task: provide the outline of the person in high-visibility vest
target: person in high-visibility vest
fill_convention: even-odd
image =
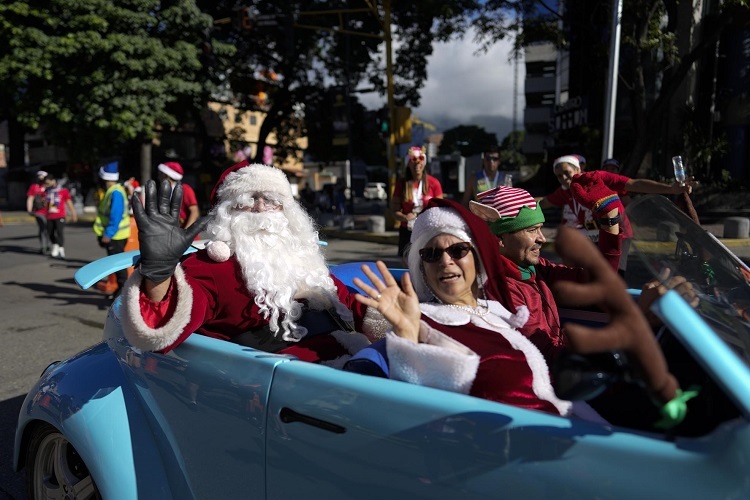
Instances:
[[[131,231],[127,191],[119,182],[118,162],[111,162],[99,168],[99,177],[104,183],[106,191],[103,198],[99,204],[93,228],[100,246],[106,249],[108,255],[123,253]],[[117,283],[117,289],[109,295],[110,300],[119,293],[128,277],[127,270],[123,269],[116,273]]]

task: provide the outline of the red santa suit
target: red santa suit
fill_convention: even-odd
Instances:
[[[355,301],[354,297],[339,280],[327,273],[322,257],[314,254],[315,268],[308,273],[325,289],[317,295],[308,291],[306,296],[316,296],[309,308],[317,320],[305,326],[305,309],[298,306],[306,304],[305,300],[292,300],[297,294],[291,293],[288,305],[278,311],[281,317],[274,321],[265,300],[249,290],[239,259],[229,252],[229,246],[219,238],[215,246],[190,255],[177,266],[166,294],[159,302],[152,301],[142,289],[140,272],[135,271],[123,290],[122,325],[126,338],[133,346],[145,350],[167,352],[180,344],[194,332],[220,339],[237,341],[267,351],[293,354],[307,361],[340,362],[369,343],[368,338],[355,330],[374,334],[385,327],[382,318],[374,309],[369,315],[366,307]],[[228,170],[218,183],[226,184],[225,189],[252,193],[263,188],[263,192],[283,194],[285,216],[294,217],[304,213],[304,209],[293,204],[290,187],[283,172],[273,167],[258,165],[249,166],[245,162]],[[307,242],[315,235],[312,253],[317,251],[317,236],[309,222],[303,223],[308,225]],[[237,196],[227,195],[221,199],[223,206],[233,206]],[[280,326],[285,320],[284,311],[293,311],[288,318],[294,322]],[[223,248],[228,252],[225,256],[215,248]],[[304,313],[297,318],[300,307]],[[331,327],[320,326],[327,321]],[[317,326],[319,331],[310,331]]]

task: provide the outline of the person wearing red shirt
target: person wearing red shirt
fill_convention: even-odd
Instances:
[[[48,174],[46,171],[41,170],[36,172],[36,177],[35,182],[31,184],[27,192],[26,208],[28,213],[34,217],[38,227],[38,233],[40,244],[40,254],[48,254],[50,245],[46,222],[45,189],[45,180]]]
[[[183,187],[183,195],[179,218],[180,222],[180,227],[187,228],[197,221],[200,215],[196,195],[192,187],[182,182],[184,171],[181,165],[176,162],[168,162],[158,165],[159,175],[160,182],[165,179],[169,181],[173,190],[179,181]]]
[[[77,222],[77,215],[68,189],[58,186],[57,181],[53,175],[48,175],[45,181],[46,189],[45,193],[47,220],[47,230],[52,246],[50,255],[54,258],[65,259],[64,240],[64,226],[67,214],[66,207],[70,212],[73,222]]]
[[[400,222],[399,229],[398,255],[404,259],[405,249],[410,240],[412,227],[417,216],[432,198],[443,198],[442,186],[436,177],[431,176],[425,171],[426,165],[426,156],[421,147],[411,147],[408,152],[405,159],[406,165],[405,177],[397,181],[390,204],[390,208],[396,220]]]

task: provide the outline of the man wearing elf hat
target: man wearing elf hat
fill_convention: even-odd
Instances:
[[[550,284],[558,280],[585,282],[588,277],[583,269],[553,263],[540,256],[542,246],[546,241],[542,228],[545,218],[539,205],[527,191],[517,188],[501,186],[478,194],[478,201],[469,203],[471,211],[487,222],[492,232],[498,239],[506,280],[513,306],[527,306],[531,316],[521,330],[542,352],[549,361],[553,360],[559,347],[565,344],[556,303],[564,301],[552,294]],[[576,184],[573,188],[578,199],[602,218],[606,217],[611,223],[600,227],[599,249],[616,272],[619,260],[621,244],[618,222],[622,206],[617,195],[600,185]]]
[[[183,194],[179,217],[180,223],[180,227],[185,228],[189,227],[197,221],[200,215],[196,194],[191,186],[182,182],[184,171],[181,165],[176,162],[166,162],[158,165],[159,177],[159,181],[168,180],[173,190],[179,181],[182,186],[182,192]]]
[[[170,351],[194,332],[221,339],[231,340],[266,351],[293,354],[304,360],[326,362],[335,366],[369,343],[368,338],[356,331],[375,335],[386,328],[381,316],[356,302],[345,285],[330,274],[321,251],[312,219],[293,197],[291,187],[284,173],[275,167],[243,161],[223,172],[211,196],[212,209],[208,217],[184,230],[178,227],[177,215],[183,187],[178,184],[172,193],[167,182],[162,182],[158,193],[153,180],[146,185],[145,210],[138,199],[133,199],[134,214],[138,223],[141,254],[140,267],[132,275],[124,290],[122,321],[125,336],[133,346],[146,350]],[[180,262],[185,250],[204,227],[210,238],[206,248],[190,255]]]
[[[105,193],[99,204],[93,228],[100,246],[106,249],[107,255],[112,255],[124,252],[127,241],[131,233],[128,197],[125,189],[119,182],[118,162],[111,162],[99,168],[99,176],[105,187]],[[116,272],[117,290],[109,296],[110,300],[121,291],[128,276],[126,268]]]

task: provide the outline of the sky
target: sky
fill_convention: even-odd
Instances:
[[[497,43],[485,54],[475,55],[478,45],[469,36],[462,40],[436,44],[432,55],[428,57],[427,80],[421,91],[421,104],[412,112],[421,120],[434,125],[441,131],[460,125],[477,125],[498,136],[498,141],[502,141],[513,128],[513,84],[514,74],[513,65],[509,60],[512,43],[508,39]],[[523,60],[519,60],[518,72],[518,89],[517,120],[519,129],[523,128],[523,111],[525,104],[523,92],[525,71]],[[371,110],[384,105],[385,98],[371,94],[361,97],[363,104]]]

